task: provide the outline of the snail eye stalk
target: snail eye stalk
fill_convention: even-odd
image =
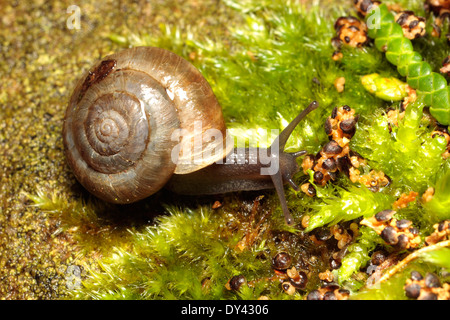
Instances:
[[[279,154],[284,153],[284,149],[288,139],[296,127],[308,114],[319,106],[316,100],[309,104],[309,106],[305,109],[293,120],[289,124],[280,134],[275,140],[269,149],[269,151],[274,157],[278,157],[279,161]],[[299,187],[296,185],[291,176],[283,176],[283,175],[280,169],[273,175],[270,176],[277,192],[282,208],[286,223],[286,224],[291,225],[293,224],[293,218],[288,208],[285,195],[284,186],[284,182],[288,182],[294,190],[298,191]],[[307,153],[303,150],[296,152],[288,154],[291,155],[294,162],[296,158]],[[278,155],[273,155],[271,151],[273,147],[278,147]]]

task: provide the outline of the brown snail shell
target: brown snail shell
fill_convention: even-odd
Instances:
[[[72,95],[66,112],[63,129],[63,135],[66,157],[78,181],[89,191],[101,199],[116,203],[129,203],[145,198],[162,188],[174,173],[183,174],[195,171],[223,158],[230,151],[222,147],[226,132],[221,108],[209,84],[195,67],[187,61],[171,52],[160,48],[148,47],[135,47],[107,56],[91,68],[78,82]],[[196,133],[194,127],[195,121],[201,121],[203,132],[212,128],[220,130],[224,139],[203,142],[202,148],[194,150],[190,153],[183,153],[184,146],[190,147]],[[181,147],[177,164],[172,161],[172,152],[176,146]],[[184,129],[181,141],[173,140],[172,135],[179,128]],[[207,156],[198,157],[197,152],[207,152]],[[210,152],[219,147],[224,151],[219,153]]]

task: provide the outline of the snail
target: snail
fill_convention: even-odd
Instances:
[[[221,108],[208,82],[190,62],[167,50],[154,47],[135,47],[107,56],[93,66],[78,82],[70,98],[64,119],[63,138],[66,159],[76,178],[89,192],[106,201],[119,204],[131,203],[147,197],[164,187],[176,193],[193,195],[216,194],[245,190],[258,190],[275,188],[279,196],[286,222],[291,225],[293,220],[286,203],[283,183],[290,183],[293,188],[298,189],[291,177],[299,170],[296,159],[307,151],[288,153],[283,151],[288,138],[297,125],[307,114],[318,106],[317,102],[313,102],[284,129],[268,149],[234,148],[234,144],[227,144],[226,128]],[[266,153],[270,161],[277,164],[277,171],[270,175],[262,175],[262,170],[270,165],[261,161],[260,155]],[[212,138],[195,139],[197,135],[204,135],[209,129],[219,134]],[[201,123],[201,131],[196,128],[195,123]],[[191,149],[194,143],[193,152],[184,152]],[[202,145],[194,146],[198,140]]]

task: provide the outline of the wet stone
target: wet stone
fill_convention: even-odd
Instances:
[[[230,281],[230,289],[234,291],[238,291],[242,285],[246,283],[246,280],[244,276],[242,275],[238,275],[233,277],[232,277]]]
[[[389,226],[385,227],[381,233],[381,235],[382,239],[387,243],[391,245],[395,245],[398,241],[397,233],[395,229],[393,227]]]
[[[321,295],[319,291],[318,290],[314,290],[310,292],[307,296],[307,300],[319,300],[321,299]]]
[[[395,212],[396,211],[392,210],[388,209],[389,210],[384,210],[380,212],[378,212],[375,216],[376,220],[380,222],[386,221],[390,220]]]
[[[422,275],[417,271],[412,271],[410,276],[412,280],[417,281],[419,281],[423,279]]]
[[[412,225],[412,221],[405,219],[401,219],[396,222],[396,225],[398,229],[405,229],[411,226]]]
[[[431,273],[427,273],[425,277],[425,285],[429,288],[437,288],[441,286],[439,278],[435,274]]]
[[[355,119],[351,118],[353,119],[347,119],[340,122],[340,129],[346,134],[353,136],[356,131],[356,123]]]
[[[415,299],[419,298],[421,287],[419,284],[413,283],[405,287],[405,293],[407,297]]]
[[[377,251],[372,254],[371,261],[373,265],[379,265],[384,262],[387,258],[387,256],[386,252],[382,251]]]
[[[402,250],[406,249],[408,244],[408,238],[405,234],[401,234],[398,236],[398,240],[396,246],[397,249]]]
[[[325,152],[327,154],[337,154],[341,153],[343,149],[339,145],[336,141],[332,140],[331,139],[323,148],[323,152]]]
[[[437,300],[437,295],[431,292],[426,292],[426,293],[422,295],[417,299],[420,300]]]
[[[289,254],[285,252],[279,252],[272,260],[272,267],[277,270],[281,270],[282,271],[287,269],[291,266],[292,260]]]

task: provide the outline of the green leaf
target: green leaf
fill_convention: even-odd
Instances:
[[[404,99],[408,94],[407,90],[408,86],[407,84],[394,77],[383,77],[376,73],[366,75],[361,78],[361,82],[366,90],[373,94],[377,97],[386,101],[399,101]]]
[[[421,258],[427,262],[434,264],[445,269],[450,270],[450,248],[442,248],[433,251],[423,252],[419,255],[420,257]]]

